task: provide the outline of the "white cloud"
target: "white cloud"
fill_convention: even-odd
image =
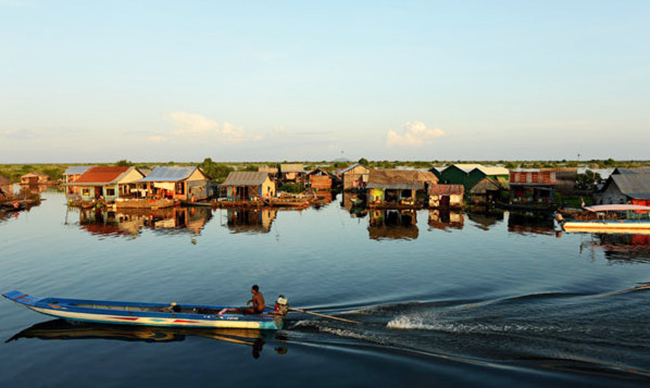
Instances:
[[[226,122],[222,125],[213,120],[201,115],[178,111],[167,114],[165,118],[176,125],[176,129],[171,133],[176,136],[197,139],[203,141],[221,141],[227,143],[233,143],[249,141],[257,141],[264,138],[259,135],[250,134],[244,131],[243,127],[234,125]]]
[[[261,140],[264,137],[257,135],[247,134],[241,126],[236,126],[229,123],[225,122],[221,131],[219,135],[224,141],[229,142],[241,142],[250,140],[255,141]]]
[[[150,136],[148,139],[149,141],[157,143],[164,142],[166,142],[168,139],[166,137],[162,136]]]
[[[201,115],[182,112],[173,112],[166,115],[166,119],[176,124],[177,129],[172,133],[178,136],[192,136],[209,134],[218,132],[219,128],[219,124],[216,122]]]
[[[388,131],[387,136],[386,145],[390,147],[395,146],[422,146],[426,144],[431,144],[435,138],[445,136],[446,134],[442,129],[436,128],[427,128],[425,124],[417,121],[405,123],[402,130],[402,135],[392,130]]]

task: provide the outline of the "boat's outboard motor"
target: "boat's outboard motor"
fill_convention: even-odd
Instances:
[[[275,304],[275,313],[279,315],[286,315],[290,309],[289,305],[288,298],[285,298],[284,295],[279,295],[277,300]]]

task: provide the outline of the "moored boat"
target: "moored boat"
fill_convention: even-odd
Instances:
[[[248,315],[239,313],[240,308],[233,306],[218,306],[214,305],[143,303],[59,298],[37,298],[18,291],[11,291],[2,295],[6,298],[35,311],[44,314],[73,321],[152,326],[174,327],[229,328],[236,329],[281,330],[287,309],[286,299],[282,298],[284,305],[280,304],[275,310],[267,308],[261,313]]]
[[[635,233],[650,234],[650,206],[622,204],[616,204],[612,205],[596,205],[583,208],[593,216],[589,217],[578,217],[581,219],[575,219],[561,220],[562,228],[568,232],[591,232],[614,233]]]

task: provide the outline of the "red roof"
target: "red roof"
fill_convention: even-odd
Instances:
[[[124,173],[130,169],[130,167],[99,166],[100,167],[92,167],[86,172],[79,177],[74,183],[107,183],[115,181],[120,175]]]

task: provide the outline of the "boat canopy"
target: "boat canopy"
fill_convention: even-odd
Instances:
[[[609,205],[596,205],[592,206],[584,207],[584,209],[592,212],[625,211],[638,211],[643,212],[650,211],[650,206],[635,205],[625,204],[611,204]]]

